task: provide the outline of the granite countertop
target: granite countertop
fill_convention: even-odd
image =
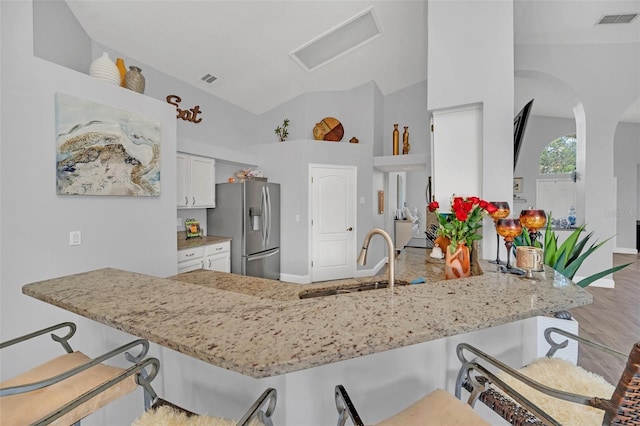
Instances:
[[[187,249],[207,245],[214,244],[222,242],[231,241],[231,238],[227,237],[213,236],[205,236],[186,239],[186,231],[178,231],[177,234],[177,246],[178,250]]]
[[[495,266],[480,260],[484,274],[466,279],[442,281],[443,264],[428,257],[429,250],[407,247],[397,258],[396,280],[409,281],[422,276],[428,283],[395,287],[393,292],[383,289],[299,300],[300,291],[350,286],[382,277],[370,277],[302,285],[220,272],[199,270],[168,278],[161,278],[108,268],[25,285],[22,293],[226,369],[257,378],[273,376],[476,330],[591,303],[590,294],[550,268],[536,275],[541,281],[527,281],[514,275],[495,273]]]

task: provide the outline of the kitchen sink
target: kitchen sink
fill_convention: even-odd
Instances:
[[[306,290],[299,293],[299,298],[301,299],[321,297],[336,295],[353,293],[372,290],[388,288],[388,280],[375,280],[377,281],[355,284],[343,287],[327,288],[312,290]],[[410,284],[405,281],[401,281],[395,280],[395,286],[402,286]]]

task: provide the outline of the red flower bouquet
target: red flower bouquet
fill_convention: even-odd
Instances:
[[[439,203],[436,201],[431,202],[428,207],[429,211],[436,213],[438,218],[439,226],[438,234],[450,240],[449,250],[453,254],[458,243],[465,242],[470,249],[474,240],[480,240],[483,236],[476,231],[482,226],[482,218],[487,214],[498,210],[494,205],[477,197],[453,197],[451,204],[451,213],[448,214],[438,213]]]

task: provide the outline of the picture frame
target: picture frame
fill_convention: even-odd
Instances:
[[[202,236],[199,221],[195,219],[186,219],[185,222],[186,231],[186,235],[187,239],[193,238],[200,237]]]
[[[378,214],[384,214],[384,192],[383,190],[379,190],[378,193]]]
[[[56,159],[56,194],[61,195],[148,197],[160,197],[160,147],[161,125],[158,119],[140,114],[115,108],[92,101],[61,93],[55,93]]]
[[[522,193],[523,191],[523,178],[521,177],[514,177],[513,180],[513,190],[514,194],[517,193]]]

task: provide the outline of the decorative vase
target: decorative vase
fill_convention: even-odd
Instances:
[[[403,141],[403,155],[404,155],[408,154],[410,149],[409,138],[408,126],[404,126]]]
[[[399,155],[399,135],[398,124],[394,124],[393,137],[393,155]]]
[[[469,249],[464,242],[459,242],[455,249],[453,255],[450,251],[450,247],[446,247],[445,254],[445,279],[452,279],[470,277],[471,275],[470,256]]]
[[[143,93],[145,88],[145,79],[141,72],[141,68],[134,66],[130,66],[125,76],[125,88],[129,89],[139,93]]]
[[[123,58],[117,58],[116,61],[116,65],[119,71],[120,75],[120,85],[121,87],[125,87],[125,83],[126,67]]]
[[[89,73],[93,77],[102,80],[106,81],[113,84],[119,85],[121,80],[120,73],[117,66],[110,58],[108,53],[104,52],[101,57],[97,58],[91,63]]]

